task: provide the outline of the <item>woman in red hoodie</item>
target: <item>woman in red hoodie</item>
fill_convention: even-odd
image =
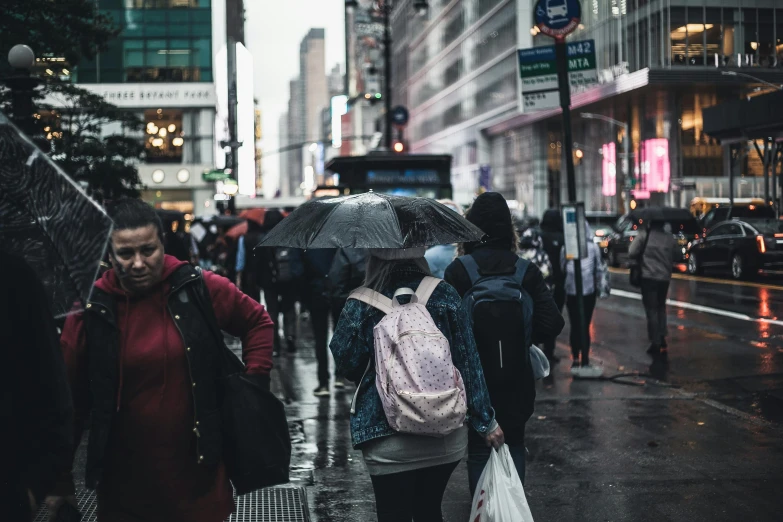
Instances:
[[[152,208],[139,200],[122,200],[110,212],[115,224],[111,245],[112,269],[96,283],[97,293],[113,299],[113,314],[119,341],[115,384],[110,387],[116,394],[116,407],[106,428],[108,432],[94,479],[98,495],[98,519],[102,522],[218,522],[226,519],[234,509],[231,486],[222,461],[207,466],[198,444],[204,444],[205,419],[199,424],[196,410],[198,405],[192,355],[187,322],[171,312],[171,299],[182,299],[172,288],[188,264],[163,254],[162,227]],[[205,271],[203,277],[220,329],[241,338],[247,373],[268,376],[272,366],[272,321],[262,306],[249,298],[223,277]],[[95,309],[68,317],[61,338],[76,410],[76,443],[80,438],[90,411],[95,416],[95,383],[91,383],[91,351],[97,347],[88,338],[92,317],[84,318]],[[48,498],[49,511],[54,513],[74,490],[71,477],[61,484],[57,497]],[[90,486],[92,448],[88,448],[87,481]],[[94,418],[90,424],[96,432]]]

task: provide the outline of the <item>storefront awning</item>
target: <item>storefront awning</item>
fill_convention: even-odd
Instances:
[[[727,143],[734,141],[783,137],[783,90],[747,99],[732,100],[703,110],[703,129],[706,134]]]

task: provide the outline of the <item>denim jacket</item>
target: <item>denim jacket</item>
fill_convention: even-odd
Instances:
[[[388,424],[376,386],[376,374],[373,367],[365,373],[369,361],[375,359],[373,329],[384,316],[382,312],[358,300],[349,300],[343,310],[330,344],[337,368],[337,372],[358,383],[358,395],[356,399],[355,411],[350,420],[352,440],[355,447],[369,440],[397,433]],[[464,382],[468,405],[468,421],[474,430],[484,436],[494,424],[495,415],[491,404],[474,338],[467,313],[461,306],[461,300],[456,290],[445,282],[441,282],[433,293],[427,304],[427,308],[437,326],[449,342],[454,365],[460,372]],[[402,287],[417,288],[424,276],[413,266],[404,264],[391,273],[391,282],[382,294],[391,298],[395,290]]]

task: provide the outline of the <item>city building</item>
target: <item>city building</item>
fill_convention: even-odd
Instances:
[[[763,82],[783,84],[783,6],[774,0],[613,0],[604,2],[583,0],[581,24],[568,42],[594,40],[598,83],[571,95],[578,199],[585,201],[588,209],[623,212],[632,197],[641,202],[682,206],[694,196],[728,196],[727,149],[703,133],[701,110],[724,100],[755,95],[771,88]],[[533,215],[567,200],[565,166],[562,155],[560,109],[521,110],[517,50],[554,44],[533,27],[533,0],[455,0],[430,3],[430,12],[424,19],[408,15],[409,44],[406,53],[396,53],[395,61],[407,61],[408,80],[394,85],[399,96],[407,96],[411,114],[409,137],[412,152],[450,153],[454,156],[453,179],[456,198],[467,204],[479,190],[479,172],[488,170],[491,189],[500,191]],[[735,195],[757,195],[763,168],[753,143],[746,143]],[[630,165],[625,164],[622,155],[624,134],[622,124],[629,126]],[[612,118],[622,125],[579,116],[584,112]]]
[[[280,184],[282,195],[286,197],[292,197],[301,194],[301,185],[304,180],[304,168],[302,152],[302,147],[294,145],[304,143],[306,132],[304,126],[305,119],[303,115],[304,107],[301,84],[301,80],[297,78],[290,81],[289,86],[289,97],[286,127],[286,133],[281,135],[281,161]]]
[[[146,161],[138,167],[141,180],[146,187],[143,198],[161,208],[177,209],[192,214],[213,212],[213,186],[202,181],[200,173],[214,166],[214,128],[216,101],[213,38],[226,31],[218,26],[225,21],[226,0],[98,0],[99,7],[110,15],[121,29],[120,35],[92,60],[85,60],[71,71],[70,79],[79,86],[100,94],[108,101],[123,109],[134,112],[145,122],[144,136],[138,136],[145,141]]]

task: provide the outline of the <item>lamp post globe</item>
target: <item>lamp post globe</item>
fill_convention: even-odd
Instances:
[[[8,54],[8,63],[15,69],[30,70],[33,66],[35,62],[35,55],[33,51],[29,46],[22,44],[18,44],[11,48]]]

